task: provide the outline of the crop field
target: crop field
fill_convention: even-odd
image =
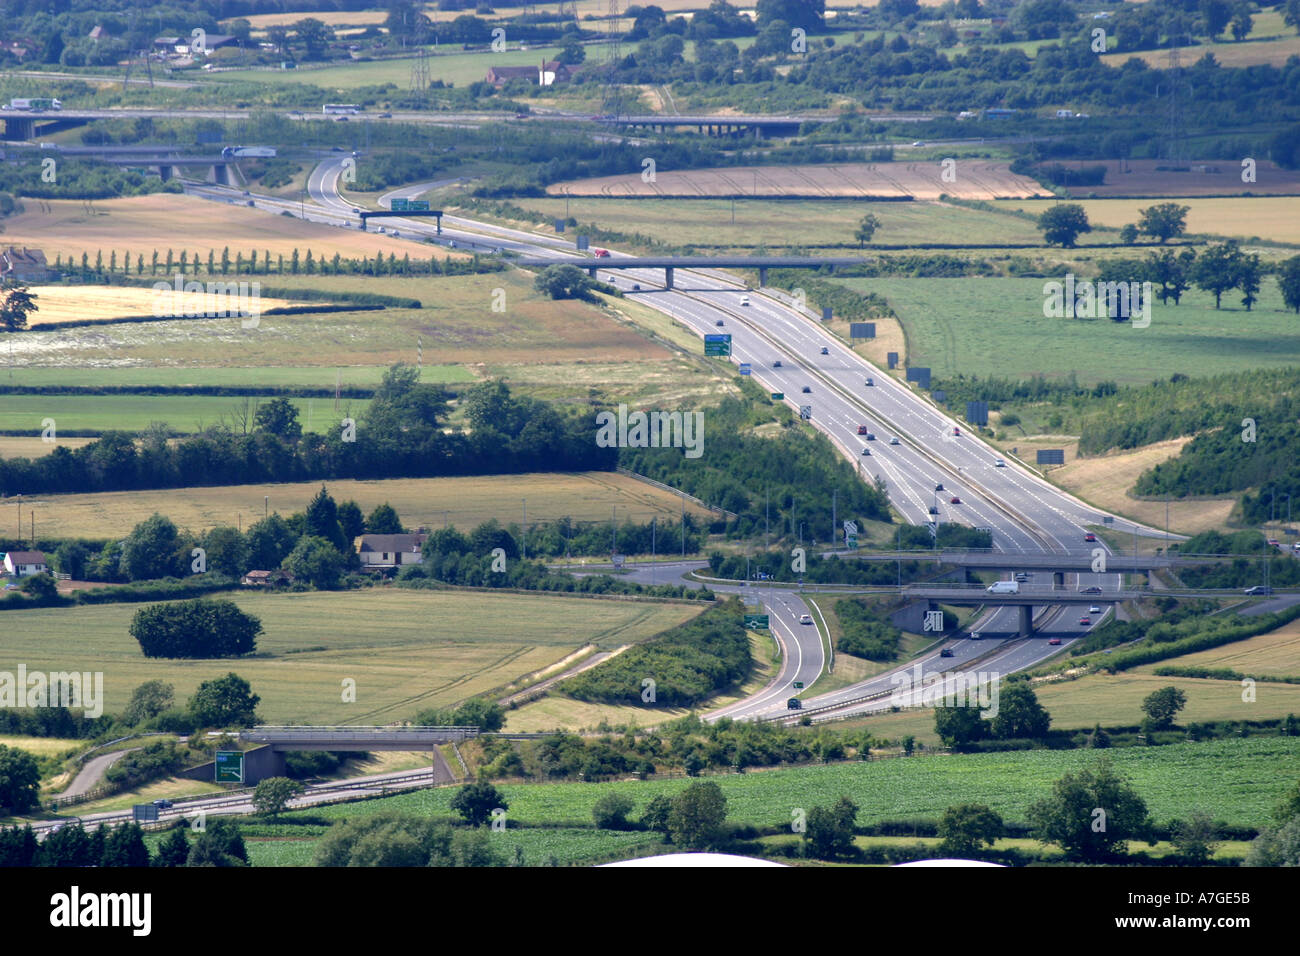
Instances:
[[[72,286],[58,285],[54,286],[32,286],[28,289],[37,299],[38,311],[29,316],[28,323],[31,327],[94,319],[106,319],[154,315],[156,303],[161,303],[162,308],[189,308],[191,302],[198,308],[206,307],[197,295],[190,297],[175,295],[170,285],[168,293],[160,297],[153,289],[132,287]],[[263,310],[291,305],[290,300],[258,296],[258,306]],[[211,281],[238,281],[239,277],[216,277]]]
[[[682,510],[680,497],[617,473],[593,472],[576,474],[536,474],[327,482],[328,490],[337,501],[356,500],[364,513],[388,501],[407,527],[441,528],[445,521],[465,531],[493,517],[505,524],[522,521],[522,499],[526,498],[530,524],[569,516],[578,521],[607,522],[616,508],[618,521],[648,522],[654,516],[676,519]],[[222,525],[248,525],[262,518],[264,507],[284,515],[304,509],[323,483],[304,482],[43,496],[31,495],[23,497],[24,516],[34,509],[41,535],[98,538],[121,537],[155,511],[170,517],[178,527],[199,530]],[[707,513],[688,502],[686,509],[701,516]]]
[[[1282,169],[1269,160],[1257,156],[1256,183],[1242,183],[1240,157],[1224,159],[1196,159],[1188,161],[1184,170],[1170,170],[1168,160],[1089,160],[1077,162],[1080,167],[1104,165],[1107,171],[1104,184],[1071,187],[1072,195],[1090,198],[1112,196],[1118,198],[1129,196],[1188,198],[1251,193],[1256,197],[1263,195],[1300,195],[1300,171]],[[1007,206],[1020,205],[1017,200],[1009,200]]]
[[[948,806],[970,802],[984,803],[1011,821],[1025,821],[1030,804],[1049,795],[1055,779],[1093,764],[1099,757],[1094,750],[1042,751],[879,760],[712,776],[727,798],[728,820],[759,825],[789,825],[791,809],[827,805],[844,793],[860,806],[859,825],[899,819],[939,818]],[[1215,820],[1243,826],[1266,826],[1272,810],[1294,785],[1294,775],[1277,772],[1280,766],[1295,767],[1300,759],[1300,738],[1253,738],[1148,748],[1118,748],[1107,752],[1117,771],[1128,779],[1158,821],[1182,817],[1194,808],[1206,809]],[[509,802],[509,818],[526,825],[545,822],[587,824],[596,799],[614,789],[634,798],[633,820],[640,816],[653,796],[680,792],[689,780],[650,780],[637,782],[496,785]],[[450,802],[456,788],[437,788],[370,801],[309,811],[314,816],[349,819],[390,810],[425,816],[451,817]]]
[[[118,388],[132,386],[186,387],[219,386],[233,387],[248,386],[326,388],[377,387],[382,379],[385,366],[342,366],[327,368],[322,366],[206,367],[135,367],[91,368],[28,366],[8,369],[0,363],[0,384],[27,387],[53,386]],[[433,365],[426,362],[420,369],[420,380],[425,383],[454,384],[477,381],[475,376],[462,367],[453,365]]]
[[[214,202],[177,193],[93,201],[88,212],[84,202],[69,200],[45,201],[46,213],[34,199],[25,201],[25,211],[5,219],[5,243],[43,249],[52,266],[60,254],[64,262],[87,254],[92,265],[100,252],[106,265],[115,251],[120,265],[129,253],[133,276],[138,256],[143,255],[147,271],[155,248],[160,254],[160,273],[169,247],[173,249],[178,262],[182,249],[205,262],[210,249],[219,263],[223,250],[228,248],[232,262],[237,252],[256,252],[260,261],[265,253],[285,256],[286,266],[295,246],[304,258],[309,248],[315,257],[393,255],[427,259],[432,249],[429,245],[372,233],[365,234],[256,209]],[[268,284],[279,277],[252,277]],[[449,253],[438,250],[439,259]]]
[[[48,454],[57,446],[63,446],[74,450],[94,440],[88,437],[63,437],[56,434],[54,442],[48,442],[38,437],[0,436],[0,458],[14,458],[19,457],[34,458]]]
[[[1184,67],[1192,66],[1205,55],[1212,55],[1220,68],[1238,68],[1266,65],[1282,68],[1290,57],[1300,55],[1300,37],[1275,35],[1267,39],[1260,39],[1260,26],[1267,26],[1271,20],[1280,24],[1280,14],[1276,12],[1263,12],[1255,16],[1257,26],[1250,36],[1250,42],[1217,42],[1183,50],[1181,60]],[[1131,58],[1140,59],[1152,68],[1167,69],[1169,65],[1169,50],[1128,51],[1121,51],[1102,55],[1101,60],[1111,66],[1118,67]]]
[[[1272,632],[1221,647],[1182,656],[1175,660],[1144,666],[1135,670],[1139,673],[1150,673],[1157,667],[1170,664],[1182,667],[1228,668],[1248,675],[1289,677],[1300,676],[1300,622],[1292,622]],[[1261,683],[1255,688],[1260,702],[1271,700],[1280,691],[1284,693],[1291,686],[1272,683]],[[1217,682],[1196,680],[1193,685]],[[1174,680],[1169,678],[1157,678],[1168,682]]]
[[[334,369],[362,365],[385,367],[397,362],[417,363],[417,341],[423,345],[423,360],[433,365],[463,365],[472,374],[487,374],[490,361],[496,374],[528,376],[527,366],[560,363],[580,364],[593,361],[621,366],[603,377],[606,385],[634,382],[643,374],[656,375],[674,357],[631,327],[612,320],[596,306],[549,300],[534,290],[531,273],[513,272],[470,276],[447,276],[411,282],[407,289],[422,301],[424,308],[261,316],[257,328],[243,328],[238,318],[192,319],[56,329],[11,335],[14,367],[103,369],[144,366],[191,368],[323,367],[323,385],[334,385]],[[505,312],[491,311],[497,289],[504,290]],[[313,277],[310,283],[328,291],[332,277]],[[337,277],[343,287],[354,277]],[[271,371],[267,383],[275,381],[278,373]]]
[[[154,678],[174,684],[178,701],[183,703],[201,682],[235,671],[262,697],[258,713],[272,723],[371,724],[411,718],[420,709],[450,705],[509,683],[518,676],[546,667],[587,643],[618,645],[646,639],[701,612],[696,605],[533,595],[424,591],[386,588],[354,593],[311,592],[300,594],[233,593],[230,598],[264,623],[256,656],[240,659],[176,661],[145,658],[127,629],[139,603],[8,612],[6,650],[11,659],[25,662],[30,670],[104,672],[105,711],[121,712],[135,686]],[[357,703],[341,703],[343,680],[356,680]]]
[[[860,163],[805,166],[732,167],[691,170],[656,170],[655,182],[643,182],[639,168],[621,176],[609,176],[555,184],[547,188],[548,194],[577,196],[705,198],[719,196],[739,196],[845,198],[910,196],[918,200],[936,200],[944,193],[964,199],[979,200],[1032,197],[1049,195],[1035,180],[1010,172],[1008,162],[982,159],[958,161],[955,182],[941,181],[942,166],[937,162]]]
[[[1225,294],[1221,311],[1213,309],[1213,297],[1197,289],[1184,294],[1182,306],[1153,304],[1150,326],[1142,329],[1104,319],[1045,318],[1044,279],[993,278],[855,279],[834,280],[850,288],[885,295],[907,331],[909,365],[931,367],[936,378],[954,374],[1060,378],[1074,372],[1082,384],[1108,380],[1123,384],[1145,384],[1191,368],[1203,375],[1295,364],[1300,358],[1300,339],[1293,317],[1283,306],[1276,281],[1265,279],[1253,312],[1247,313],[1234,293]]]
[[[563,216],[566,210],[581,223],[644,234],[670,244],[695,246],[702,249],[816,247],[834,247],[843,255],[871,255],[871,248],[861,250],[852,236],[866,211],[860,201],[829,200],[800,202],[744,199],[735,202],[735,225],[731,224],[731,200],[702,198],[612,199],[583,197],[570,199],[520,199],[515,202],[547,219]],[[934,202],[903,202],[874,204],[869,211],[881,221],[874,242],[890,246],[917,243],[1037,243],[1042,238],[1034,223],[1018,218]]]
[[[1300,713],[1300,685],[1276,684],[1258,684],[1256,703],[1246,704],[1241,701],[1241,686],[1238,682],[1154,676],[1150,673],[1132,671],[1116,675],[1088,675],[1073,681],[1038,682],[1034,689],[1040,701],[1051,715],[1053,729],[1090,730],[1098,721],[1104,726],[1136,726],[1143,717],[1141,701],[1158,688],[1172,685],[1181,688],[1187,696],[1187,706],[1178,714],[1178,723],[1226,720],[1260,720],[1283,718],[1289,713]],[[900,712],[866,716],[862,721],[875,735],[898,740],[910,733],[928,746],[938,746],[933,709],[914,709]],[[1187,659],[1178,658],[1161,664],[1183,665]],[[1067,666],[1069,658],[1062,658],[1062,667]]]
[[[153,422],[161,422],[182,433],[193,433],[223,421],[234,423],[237,408],[242,407],[245,399],[233,396],[183,395],[64,395],[23,394],[7,396],[0,410],[0,430],[15,431],[30,429],[33,435],[40,436],[45,418],[54,419],[56,430],[108,430],[145,431]],[[369,403],[368,399],[340,398],[337,409],[333,398],[290,398],[298,409],[304,430],[327,431],[335,428],[344,417],[360,417]],[[53,449],[48,444],[40,455]],[[248,399],[254,404],[265,399]]]
[[[1300,242],[1300,195],[1294,196],[1278,196],[1191,198],[1182,203],[1190,208],[1186,220],[1188,233],[1294,243]],[[1154,205],[1156,200],[1108,199],[1088,199],[1078,201],[1084,208],[1091,223],[1115,228],[1138,222],[1140,210]],[[1007,201],[1004,205],[1038,214],[1050,206],[1040,201],[1019,202]],[[1270,185],[1262,172],[1259,180],[1262,188],[1254,186],[1246,187],[1258,191],[1265,191]],[[1300,177],[1287,173],[1296,178],[1295,189],[1300,192]]]

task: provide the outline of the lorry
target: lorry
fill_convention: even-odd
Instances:
[[[60,100],[52,98],[15,98],[10,101],[9,108],[16,110],[32,111],[61,110],[62,106]]]
[[[275,147],[259,147],[227,146],[222,149],[222,158],[273,158],[278,154]]]
[[[1011,581],[998,581],[991,585],[986,589],[989,593],[1000,594],[1018,594],[1020,590],[1020,583],[1013,580]]]

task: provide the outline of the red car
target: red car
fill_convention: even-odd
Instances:
[[[1086,533],[1084,538],[1085,542],[1096,542],[1097,539],[1095,533]]]
[[[866,425],[859,425],[857,431],[857,435],[865,435],[869,432]]]
[[[1049,645],[1053,645],[1054,646],[1063,644],[1061,638],[1053,638],[1048,641]]]
[[[950,504],[961,504],[961,500],[958,496],[953,496],[950,500]]]
[[[1081,625],[1090,625],[1091,621],[1090,617],[1084,616],[1079,619],[1078,623]]]
[[[607,250],[599,248],[595,248],[592,250],[595,257],[609,257],[610,253]]]

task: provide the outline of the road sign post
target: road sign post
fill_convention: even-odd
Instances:
[[[214,755],[215,783],[243,783],[244,777],[244,754],[240,751],[219,751]]]
[[[731,334],[706,334],[704,354],[708,356],[729,357],[731,353]]]

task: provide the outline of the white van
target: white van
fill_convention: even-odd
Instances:
[[[1018,594],[1020,589],[1020,583],[1016,581],[998,581],[991,585],[986,589],[989,593],[1002,594]]]

